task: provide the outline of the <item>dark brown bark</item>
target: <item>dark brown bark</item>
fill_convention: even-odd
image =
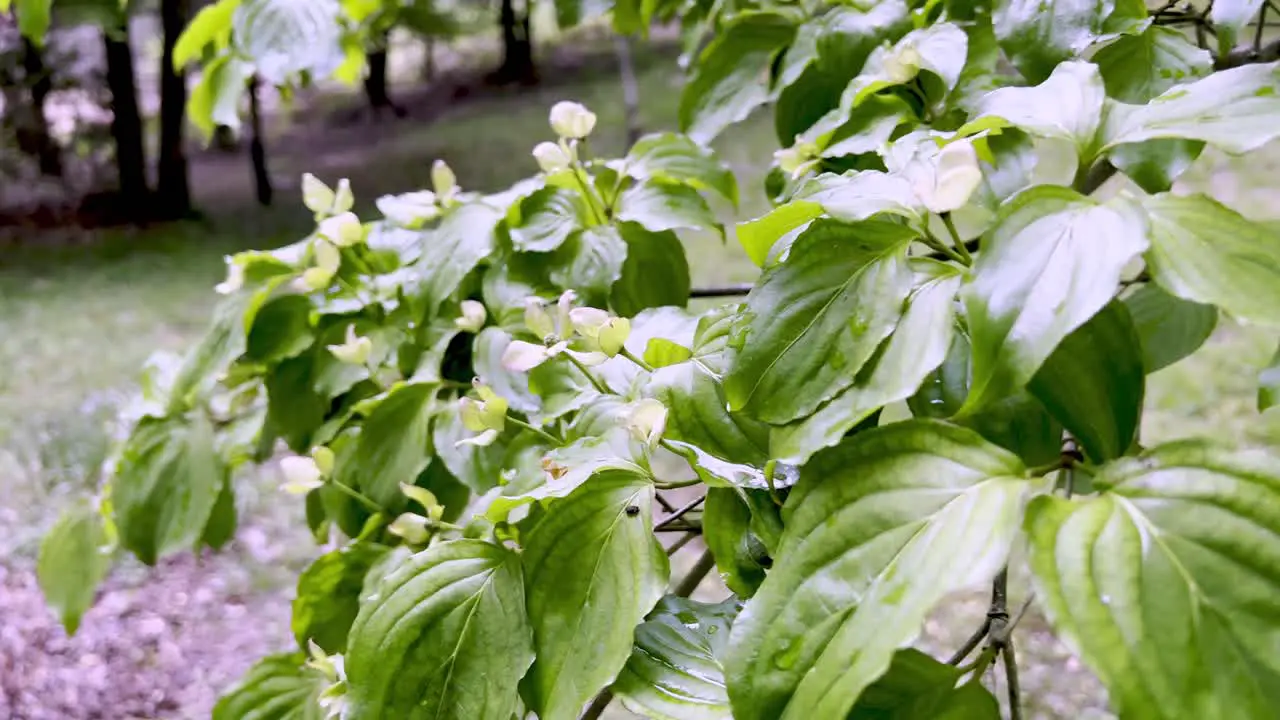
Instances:
[[[51,136],[45,112],[45,102],[52,89],[52,78],[44,64],[40,48],[28,38],[24,38],[23,65],[25,80],[29,87],[31,104],[29,121],[16,128],[17,142],[20,149],[37,158],[40,172],[45,175],[57,177],[62,175],[60,149]]]
[[[370,107],[376,116],[380,116],[383,109],[390,109],[396,117],[404,117],[406,113],[405,109],[394,102],[388,93],[387,76],[388,53],[387,46],[388,39],[384,34],[378,47],[367,54],[368,72],[364,81],[364,86]]]
[[[266,154],[264,142],[259,94],[261,80],[255,75],[249,82],[251,133],[250,153],[255,185],[256,196],[259,203],[264,206],[270,206],[273,196],[273,188],[267,166]]]
[[[533,61],[530,29],[528,0],[526,0],[522,13],[517,13],[513,0],[502,0],[499,16],[499,22],[502,30],[504,54],[502,64],[490,77],[491,81],[501,84],[511,83],[534,84],[537,80],[536,68]]]
[[[161,119],[157,190],[157,210],[162,217],[177,218],[188,216],[192,210],[188,174],[188,164],[184,149],[184,129],[187,94],[185,72],[175,70],[173,63],[173,50],[187,20],[187,0],[162,0],[161,13],[164,41],[160,72],[161,94]]]
[[[142,119],[139,111],[133,62],[126,24],[122,22],[117,28],[104,28],[103,34],[106,54],[107,82],[111,95],[112,122],[111,129],[115,144],[120,196],[125,216],[140,220],[147,204],[148,193]]]

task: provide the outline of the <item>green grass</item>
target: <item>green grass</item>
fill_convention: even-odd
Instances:
[[[252,205],[243,158],[233,165],[198,164],[192,179],[196,187],[240,187],[240,193],[201,198],[209,220],[136,231],[111,232],[90,246],[9,250],[0,265],[0,480],[10,491],[6,503],[24,517],[48,517],[70,490],[90,483],[98,448],[104,443],[100,422],[132,384],[143,361],[153,350],[181,350],[202,332],[215,297],[211,289],[223,273],[222,256],[244,248],[280,245],[305,233],[310,220],[293,187],[280,191],[275,208],[264,210]],[[368,128],[369,143],[350,147],[317,143],[302,156],[272,157],[273,173],[286,178],[311,170],[327,179],[350,177],[364,212],[378,195],[428,186],[431,161],[443,157],[468,189],[497,190],[537,170],[529,152],[534,143],[550,137],[546,111],[556,99],[579,99],[601,117],[592,146],[604,154],[618,153],[624,141],[621,92],[611,63],[592,63],[579,78],[528,91],[462,103],[431,123],[400,122]],[[1258,417],[1253,408],[1257,369],[1268,359],[1276,341],[1271,332],[1226,323],[1198,356],[1155,375],[1149,384],[1145,436],[1150,441],[1201,433],[1236,441],[1257,442],[1280,438],[1280,419]],[[1239,200],[1244,211],[1265,217],[1274,205],[1267,181],[1280,153],[1254,154],[1247,160],[1206,157],[1185,184]],[[728,133],[716,145],[740,179],[744,198],[736,217],[752,217],[766,208],[761,182],[776,142],[769,119],[761,113]],[[674,129],[680,80],[670,51],[642,50],[639,54],[643,125],[647,130]],[[685,237],[697,286],[750,281],[758,273],[731,239],[725,244],[713,233]]]

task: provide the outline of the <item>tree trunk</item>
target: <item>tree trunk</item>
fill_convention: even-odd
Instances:
[[[528,4],[526,0],[523,14],[517,14],[513,0],[502,0],[499,19],[502,30],[504,54],[502,65],[490,76],[491,80],[499,84],[516,82],[522,84],[534,84],[537,80],[536,69],[533,63]]]
[[[378,47],[367,54],[368,72],[364,81],[364,85],[368,102],[375,116],[380,116],[383,109],[390,108],[396,117],[404,117],[406,113],[404,108],[394,103],[389,95],[387,85],[388,43],[389,39],[385,34],[380,38]]]
[[[424,62],[422,69],[422,80],[429,83],[435,79],[436,70],[435,65],[435,39],[432,37],[427,37],[424,42],[425,47]]]
[[[41,174],[56,177],[62,176],[60,149],[51,137],[45,111],[45,102],[52,89],[52,78],[44,64],[40,48],[27,38],[23,38],[23,68],[26,82],[30,91],[30,117],[16,129],[17,143],[21,150],[37,158]]]
[[[639,109],[638,84],[634,68],[629,38],[623,35],[615,35],[615,44],[619,63],[625,111],[625,121],[627,133],[627,147],[631,148],[641,136],[643,131],[639,119]]]
[[[125,215],[132,219],[140,219],[145,208],[148,194],[142,120],[139,111],[131,50],[127,30],[127,23],[123,23],[117,28],[105,28],[103,33],[106,54],[107,82],[111,95],[112,122],[111,129],[115,144],[120,196]]]
[[[256,197],[259,203],[264,206],[270,206],[273,196],[273,189],[270,176],[267,168],[266,153],[263,138],[261,113],[259,97],[260,79],[255,74],[249,82],[250,104],[251,136],[250,152],[255,184]]]
[[[188,177],[188,165],[184,149],[184,127],[187,92],[184,72],[175,70],[173,63],[173,50],[187,20],[187,0],[163,0],[161,6],[164,45],[160,71],[161,95],[161,132],[159,154],[157,196],[158,211],[166,218],[179,218],[188,216],[192,208]]]

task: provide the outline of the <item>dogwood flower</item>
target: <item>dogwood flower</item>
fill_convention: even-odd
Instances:
[[[368,337],[356,335],[354,324],[348,325],[344,343],[337,345],[328,345],[327,348],[331,354],[341,362],[348,364],[362,366],[366,364],[372,350],[372,340]]]
[[[557,103],[552,107],[549,118],[552,129],[561,137],[567,139],[582,139],[587,137],[593,130],[597,120],[596,116],[580,103],[567,101],[562,101]]]

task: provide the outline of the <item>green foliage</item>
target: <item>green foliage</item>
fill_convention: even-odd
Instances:
[[[210,333],[181,362],[153,364],[94,512],[68,516],[45,541],[40,577],[50,601],[71,626],[92,598],[69,574],[99,578],[117,546],[150,563],[169,551],[224,543],[234,526],[232,470],[282,453],[283,489],[304,496],[316,536],[346,538],[301,576],[292,627],[310,654],[268,657],[217,706],[215,717],[543,717],[595,717],[609,696],[653,718],[997,718],[1002,711],[981,680],[998,660],[1007,676],[1009,715],[1021,717],[1013,648],[1022,612],[1008,606],[1010,563],[1025,563],[1050,623],[1102,679],[1123,718],[1270,717],[1277,702],[1280,571],[1280,458],[1273,449],[1224,449],[1194,438],[1144,450],[1141,426],[1147,375],[1195,353],[1223,314],[1271,327],[1280,322],[1280,258],[1270,230],[1211,198],[1168,190],[1205,147],[1247,153],[1278,136],[1277,68],[1230,45],[1259,4],[1215,4],[1216,44],[1169,29],[1184,13],[1109,2],[905,4],[889,1],[869,7],[685,6],[684,26],[715,32],[693,61],[680,112],[686,132],[643,137],[622,160],[597,159],[586,148],[597,118],[578,103],[557,103],[549,119],[557,138],[532,148],[541,173],[491,196],[462,191],[442,166],[429,189],[376,200],[383,217],[361,223],[347,187],[303,182],[317,230],[286,249],[233,255]],[[738,185],[704,143],[771,101],[783,143],[767,186],[775,208],[738,225],[737,240],[763,272],[744,301],[692,314],[682,231],[720,227],[710,195],[736,205]],[[279,0],[243,0],[227,33],[204,26],[189,45],[228,45],[210,61],[291,75],[326,66],[376,7],[344,2],[351,25],[300,48],[297,32],[327,14]],[[988,622],[947,664],[909,648],[930,612],[953,591],[991,586]],[[667,551],[701,533],[707,552],[689,577],[672,582]],[[684,599],[714,566],[735,596],[713,605]],[[614,6],[615,25],[635,30],[668,6]],[[1280,389],[1275,362],[1260,373],[1259,408],[1272,407]],[[1135,181],[1117,193],[1093,194],[1116,173]],[[586,7],[564,2],[561,18],[583,18]]]

